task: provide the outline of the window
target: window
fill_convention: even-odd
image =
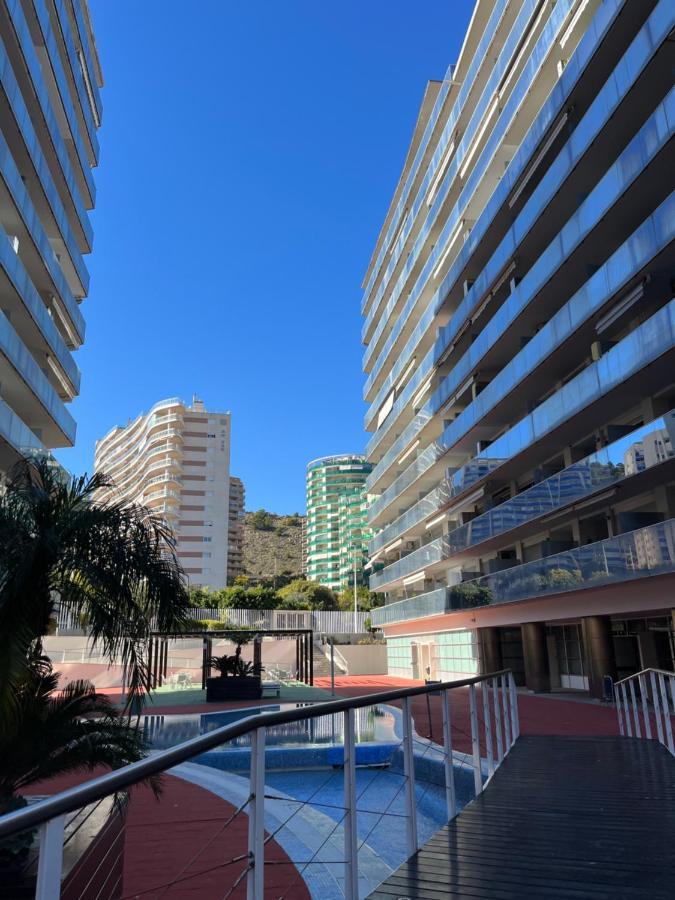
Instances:
[[[203,542],[212,542],[212,538],[210,537],[203,537]]]
[[[210,558],[212,557],[212,553],[210,552],[204,552],[203,554],[203,558]]]
[[[207,438],[215,438],[216,436],[216,434],[214,433],[207,433]]]

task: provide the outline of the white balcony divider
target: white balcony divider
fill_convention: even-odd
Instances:
[[[614,694],[619,730],[623,736],[649,740],[657,740],[675,756],[675,742],[673,734],[673,718],[675,714],[675,672],[649,668],[614,683]]]
[[[124,791],[152,776],[166,771],[228,741],[250,734],[251,749],[248,798],[229,821],[246,812],[248,816],[247,854],[234,858],[244,864],[243,872],[231,874],[232,884],[222,884],[224,896],[246,878],[247,900],[260,900],[265,894],[265,816],[266,736],[269,728],[340,713],[343,717],[344,743],[344,818],[335,824],[335,832],[342,828],[344,853],[344,896],[349,900],[359,900],[359,848],[356,776],[357,731],[354,712],[372,706],[401,701],[402,710],[404,777],[404,804],[408,855],[414,854],[420,845],[417,817],[418,798],[415,787],[415,744],[420,742],[413,727],[413,699],[431,694],[439,695],[443,726],[443,746],[429,745],[442,754],[448,822],[457,815],[450,696],[468,686],[475,793],[476,799],[486,787],[519,733],[517,699],[513,676],[509,669],[458,681],[390,691],[253,716],[215,730],[134,763],[0,818],[0,841],[27,829],[39,828],[39,851],[35,897],[39,900],[58,900],[60,895],[64,837],[67,818],[95,802]],[[479,714],[476,687],[482,689],[482,720]],[[665,682],[659,681],[660,697],[665,696]],[[487,760],[481,756],[481,745],[487,749]],[[302,870],[315,859],[299,865]],[[490,691],[494,716],[491,711]]]

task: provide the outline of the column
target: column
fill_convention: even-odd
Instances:
[[[589,616],[582,619],[585,649],[586,671],[589,681],[589,690],[592,696],[602,699],[603,693],[603,676],[608,675],[615,681],[617,674],[613,640],[611,630],[611,620],[609,616]]]
[[[521,625],[525,672],[526,687],[533,692],[550,692],[550,681],[549,666],[545,623],[537,623],[526,623]]]
[[[503,667],[498,628],[494,627],[482,627],[478,629],[480,642],[481,654],[481,670],[483,674],[501,670]]]

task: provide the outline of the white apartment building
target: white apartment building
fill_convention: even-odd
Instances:
[[[141,504],[166,521],[177,537],[177,554],[192,586],[226,587],[228,571],[228,541],[230,510],[230,412],[207,412],[202,401],[194,397],[190,406],[177,397],[163,400],[125,426],[117,426],[96,443],[95,470],[109,475],[114,481],[114,488],[106,493],[106,497],[121,496],[129,502]]]

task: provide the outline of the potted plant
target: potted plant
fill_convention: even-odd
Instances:
[[[206,683],[206,702],[218,702],[236,699],[260,699],[262,695],[262,666],[242,659],[234,655],[212,656],[208,663],[210,668],[218,671],[218,676],[207,678]]]
[[[214,669],[218,672],[218,676],[206,679],[206,702],[217,702],[235,699],[260,699],[262,695],[262,682],[261,675],[263,668],[260,664],[246,661],[241,658],[242,645],[250,640],[251,634],[237,632],[232,632],[232,639],[236,644],[235,653],[230,655],[214,656],[208,660],[209,669]]]

